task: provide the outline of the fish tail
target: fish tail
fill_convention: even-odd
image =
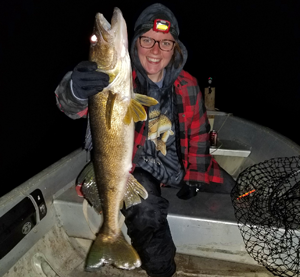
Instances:
[[[95,240],[92,245],[90,249],[86,260],[85,269],[87,271],[96,271],[106,263],[111,264],[117,267],[122,269],[126,269],[130,270],[140,266],[141,264],[140,258],[135,250],[125,239],[121,232],[116,238],[112,240],[112,237],[100,233]]]

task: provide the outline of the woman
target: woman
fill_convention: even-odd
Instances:
[[[209,137],[208,133],[210,129],[201,93],[195,78],[182,69],[187,60],[187,50],[179,39],[179,29],[177,21],[173,13],[166,7],[161,4],[153,4],[144,10],[137,20],[134,29],[134,35],[130,51],[133,69],[133,78],[135,90],[148,95],[158,100],[158,104],[148,109],[148,118],[146,122],[137,122],[135,129],[135,141],[133,159],[134,170],[132,175],[147,189],[149,196],[141,204],[122,210],[132,244],[140,256],[142,263],[142,268],[146,270],[149,276],[159,276],[168,277],[173,275],[176,270],[174,259],[176,249],[172,239],[167,219],[168,201],[161,197],[161,186],[171,186],[179,189],[177,196],[182,199],[188,199],[196,195],[198,191],[207,191],[223,193],[229,193],[234,184],[234,180],[217,163],[209,153]],[[86,116],[87,112],[88,97],[102,91],[104,87],[108,86],[108,75],[96,71],[96,63],[85,61],[77,65],[72,72],[68,72],[56,90],[57,101],[58,107],[70,117],[74,119]]]

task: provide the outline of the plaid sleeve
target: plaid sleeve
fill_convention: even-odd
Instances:
[[[88,100],[81,100],[75,97],[72,92],[70,87],[70,83],[71,77],[72,72],[68,72],[63,78],[62,80],[58,86],[55,91],[57,107],[69,117],[73,119],[77,119],[82,117],[86,117],[87,115],[88,107],[87,109],[88,104]]]
[[[186,174],[184,178],[185,181],[195,181],[208,183],[212,182],[221,183],[223,182],[220,169],[217,163],[209,153],[209,149],[210,145],[209,140],[209,132],[210,128],[204,103],[202,94],[195,78],[192,77],[192,82],[187,84],[188,99],[186,96],[184,103],[185,114],[187,117],[186,121],[188,133],[188,143],[187,165]]]

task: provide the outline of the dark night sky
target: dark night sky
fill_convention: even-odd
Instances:
[[[65,73],[73,68],[79,62],[88,58],[89,40],[96,12],[101,12],[109,20],[115,5],[121,9],[127,23],[129,40],[133,33],[133,25],[140,12],[154,1],[62,1],[12,0],[0,2],[0,80],[1,102],[1,153],[0,157],[2,189],[0,195],[18,185],[82,145],[85,129],[85,120],[72,121],[58,110],[55,104],[54,90]],[[299,67],[300,53],[300,1],[285,0],[255,1],[160,1],[173,11],[177,17],[181,31],[180,38],[189,51],[189,60],[184,68],[197,78],[202,92],[207,83],[207,78],[212,75],[216,88],[216,107],[221,110],[252,121],[270,128],[300,144],[300,137],[297,123],[300,116],[300,71]]]

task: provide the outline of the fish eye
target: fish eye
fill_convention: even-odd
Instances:
[[[95,34],[91,36],[90,40],[92,44],[96,44],[98,40],[97,36]]]

